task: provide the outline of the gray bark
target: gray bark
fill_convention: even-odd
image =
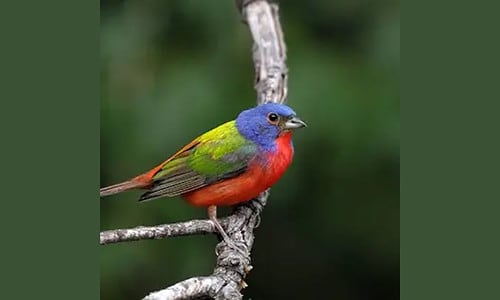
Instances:
[[[238,7],[242,7],[242,15],[249,27],[254,41],[253,50],[253,58],[255,69],[255,88],[257,92],[257,103],[271,102],[284,103],[286,100],[288,90],[287,85],[286,49],[284,41],[283,34],[279,20],[278,9],[278,4],[270,4],[266,1],[239,1]]]
[[[170,237],[212,233],[216,232],[212,222],[208,220],[193,220],[184,222],[168,224],[164,224],[150,227],[139,226],[134,228],[111,230],[100,232],[100,244],[103,245],[107,244],[148,239],[160,239]],[[224,225],[225,220],[218,220]]]

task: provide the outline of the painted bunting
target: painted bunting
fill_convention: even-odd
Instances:
[[[100,196],[108,196],[132,189],[143,189],[147,191],[138,200],[143,201],[166,197],[182,196],[191,205],[208,207],[208,215],[226,242],[230,240],[217,220],[216,207],[236,204],[253,199],[270,187],[282,176],[292,161],[294,151],[291,138],[294,130],[307,126],[291,108],[283,104],[267,103],[241,112],[236,119],[225,123],[199,136],[162,163],[149,171],[124,182],[100,189]]]

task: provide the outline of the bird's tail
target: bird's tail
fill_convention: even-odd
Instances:
[[[149,185],[149,184],[137,179],[138,178],[135,178],[130,180],[109,186],[100,189],[100,197],[103,197],[120,193],[128,190],[140,188],[143,188]]]

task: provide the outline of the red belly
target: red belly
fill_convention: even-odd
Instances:
[[[183,196],[184,199],[191,204],[197,206],[208,206],[212,205],[223,206],[228,206],[243,202],[248,201],[258,196],[262,192],[266,190],[269,186],[266,181],[265,171],[261,167],[256,165],[237,177],[225,180],[185,194]]]

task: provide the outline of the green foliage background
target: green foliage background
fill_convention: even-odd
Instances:
[[[255,299],[399,299],[399,140],[400,26],[398,1],[342,0],[281,1],[280,11],[288,52],[289,82],[289,103],[310,126],[295,135],[295,160],[288,172],[274,188],[258,229],[252,257],[254,268],[249,275],[245,297]],[[131,0],[121,1],[101,0],[101,186],[123,180],[146,170],[165,159],[196,136],[236,116],[238,112],[255,104],[254,73],[251,57],[252,41],[247,27],[241,23],[233,1],[171,0]],[[101,299],[139,299],[150,292],[191,276],[212,273],[215,257],[215,236],[195,236],[183,238],[101,246]],[[185,204],[181,199],[166,199],[138,204],[137,197],[141,192],[131,192],[101,200],[101,230],[172,222],[205,217],[206,211]]]

